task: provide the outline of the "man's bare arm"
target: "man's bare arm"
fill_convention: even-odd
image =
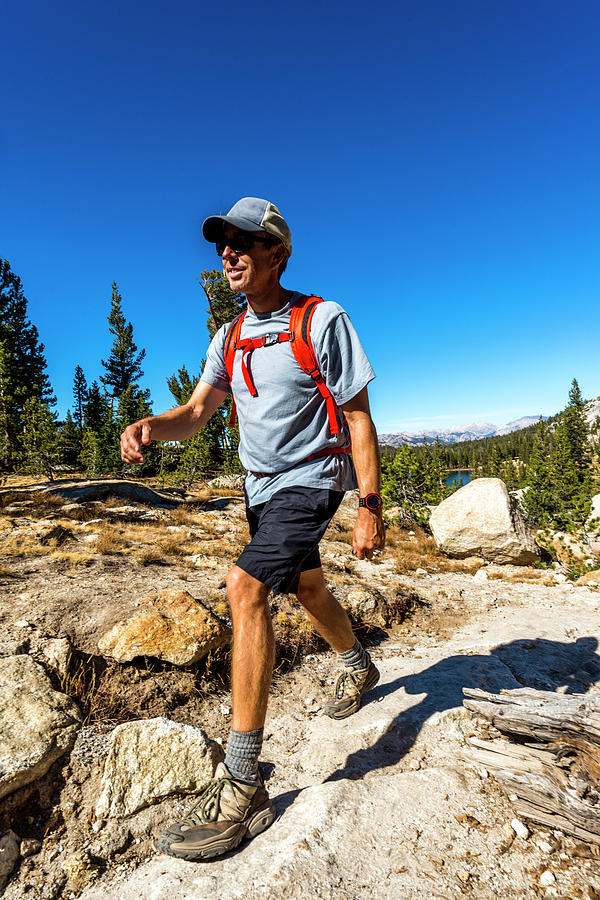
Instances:
[[[347,420],[351,436],[353,459],[356,471],[360,496],[364,497],[370,493],[380,493],[380,457],[376,430],[371,417],[367,387],[342,407]],[[371,558],[374,550],[383,548],[385,541],[385,533],[381,511],[373,512],[365,507],[359,507],[353,538],[353,551],[359,559]]]
[[[142,445],[149,445],[152,440],[184,440],[196,434],[208,421],[227,396],[227,392],[222,391],[200,380],[187,403],[169,410],[158,416],[150,416],[127,427],[121,435],[121,456],[124,461],[135,464],[143,463],[145,459],[141,452]]]

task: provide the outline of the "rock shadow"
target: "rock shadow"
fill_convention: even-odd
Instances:
[[[369,705],[403,688],[411,696],[425,696],[395,717],[386,730],[373,745],[350,754],[342,767],[330,775],[325,781],[360,778],[369,772],[395,765],[409,752],[423,726],[434,714],[463,706],[463,688],[477,688],[491,692],[528,687],[539,690],[554,691],[561,689],[565,694],[585,693],[600,680],[600,657],[596,653],[599,641],[592,636],[579,638],[573,642],[562,642],[543,639],[519,639],[493,648],[488,654],[454,655],[413,674],[398,678],[371,691],[366,699]]]

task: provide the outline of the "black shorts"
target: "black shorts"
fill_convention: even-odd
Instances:
[[[330,521],[344,497],[344,491],[311,488],[299,486],[282,489],[276,493],[265,503],[246,508],[246,514],[250,528],[251,539],[238,560],[237,565],[259,581],[272,588],[275,593],[296,593],[301,572],[321,567],[318,545]]]

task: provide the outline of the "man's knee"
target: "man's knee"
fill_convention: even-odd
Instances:
[[[233,566],[226,577],[226,585],[228,597],[233,614],[246,609],[253,609],[264,606],[267,602],[270,588],[253,577],[237,566]]]
[[[323,597],[323,593],[328,594],[328,592],[321,568],[304,572],[301,574],[296,594],[299,602],[307,608]]]

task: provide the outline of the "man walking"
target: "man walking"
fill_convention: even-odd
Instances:
[[[246,295],[247,311],[217,332],[209,347],[203,375],[187,404],[130,425],[121,436],[121,458],[130,463],[143,463],[142,447],[154,440],[184,440],[203,427],[231,391],[236,404],[240,433],[239,457],[247,471],[245,497],[251,540],[226,578],[233,628],[232,685],[233,716],[224,765],[181,823],[168,827],[159,840],[159,850],[182,859],[205,859],[224,853],[268,827],[276,817],[258,768],[274,655],[274,640],[268,601],[269,592],[295,593],[312,624],[338,654],[344,667],[324,712],[333,718],[343,718],[357,711],[364,694],[377,683],[380,674],[353,633],[346,612],[326,587],[317,546],[346,491],[359,487],[359,505],[353,535],[353,551],[359,559],[368,558],[384,544],[377,435],[370,415],[367,386],[375,376],[348,316],[338,304],[284,289],[279,282],[292,250],[290,229],[276,206],[265,200],[243,197],[226,216],[212,216],[203,223],[203,236],[215,245],[231,288]]]

